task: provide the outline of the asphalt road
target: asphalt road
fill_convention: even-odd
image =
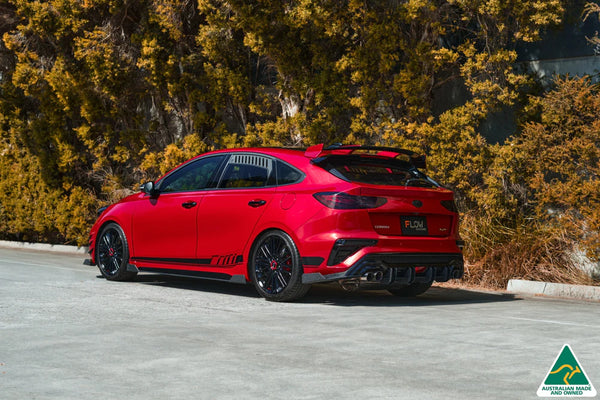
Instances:
[[[0,249],[0,398],[5,399],[445,399],[537,399],[536,392],[564,343],[570,344],[593,385],[600,390],[600,303],[540,298],[521,298],[506,294],[477,292],[435,287],[418,299],[399,299],[382,292],[345,292],[333,285],[315,286],[300,303],[270,303],[258,297],[250,286],[151,275],[139,276],[137,282],[121,283],[104,281],[95,268],[83,266],[81,256],[18,250]]]

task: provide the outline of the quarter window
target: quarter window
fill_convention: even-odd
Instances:
[[[284,163],[277,161],[277,179],[278,185],[283,185],[295,183],[299,181],[304,176],[301,172],[295,169]]]

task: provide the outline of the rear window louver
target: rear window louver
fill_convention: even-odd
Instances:
[[[272,164],[272,160],[268,158],[260,156],[243,154],[235,154],[230,158],[229,164],[234,164],[249,165],[261,168],[267,169],[270,173],[273,167]]]

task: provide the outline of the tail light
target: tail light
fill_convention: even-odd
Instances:
[[[455,213],[458,213],[458,210],[456,204],[453,200],[442,200],[441,203],[442,206],[448,210]]]
[[[337,209],[370,209],[379,207],[383,205],[387,202],[386,198],[370,196],[364,196],[352,195],[342,192],[321,192],[313,195],[317,200],[328,208]]]

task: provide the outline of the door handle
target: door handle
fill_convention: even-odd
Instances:
[[[194,201],[189,201],[181,204],[183,208],[189,209],[194,207],[198,204]]]
[[[248,205],[254,208],[256,208],[262,206],[266,204],[266,201],[264,200],[253,200],[249,202],[248,201]]]

